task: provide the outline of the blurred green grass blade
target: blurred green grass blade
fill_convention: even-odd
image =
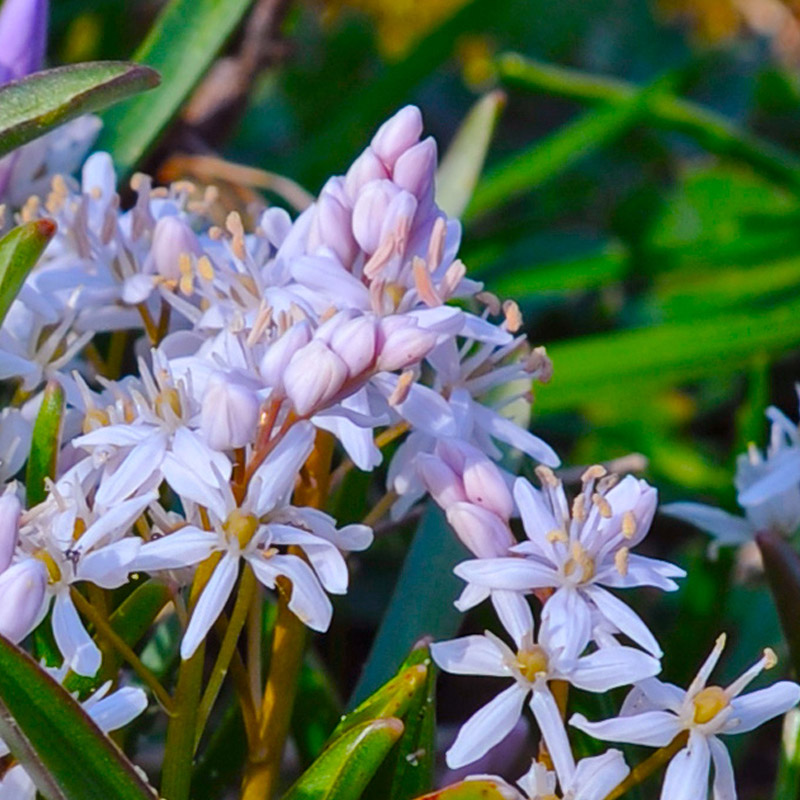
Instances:
[[[783,733],[781,741],[778,771],[773,796],[774,800],[796,800],[800,795],[800,710],[792,709],[785,715],[783,725]]]
[[[104,735],[73,698],[24,652],[0,636],[0,735],[31,776],[42,794],[50,800],[154,800],[155,795],[118,748]]]
[[[368,783],[403,732],[403,722],[391,717],[368,721],[351,729],[329,746],[284,796],[283,800],[357,800],[362,794]]]
[[[404,717],[405,730],[400,740],[378,772],[369,788],[369,797],[380,797],[389,800],[409,800],[432,788],[434,775],[436,719],[435,711],[437,671],[433,663],[427,643],[422,643],[414,648],[402,667],[424,666],[427,671],[422,690],[416,692]]]
[[[473,106],[456,133],[438,168],[436,179],[436,202],[449,216],[460,217],[470,200],[481,173],[497,122],[506,103],[506,97],[503,92],[495,90],[485,95]]]
[[[536,414],[581,407],[588,399],[606,395],[635,393],[643,386],[653,387],[676,384],[720,374],[729,374],[742,370],[755,353],[781,353],[800,343],[800,298],[793,299],[769,309],[753,309],[746,313],[719,315],[687,322],[669,323],[641,329],[618,331],[555,344],[547,348],[555,369],[553,380],[537,390]]]
[[[508,789],[500,786],[497,781],[489,778],[462,781],[417,798],[417,800],[508,800]]]
[[[115,108],[104,116],[104,128],[97,148],[111,152],[120,174],[126,174],[144,157],[179,110],[241,20],[253,0],[172,0],[162,11],[142,44],[133,56],[135,61],[149,65],[161,73],[162,83],[159,89]]]
[[[302,763],[307,766],[319,755],[341,718],[341,704],[332,681],[321,663],[314,657],[313,653],[308,652],[301,668],[295,702],[293,707],[291,728],[292,736]]]
[[[56,224],[47,218],[24,224],[13,229],[0,240],[0,325],[5,318],[11,305],[22,287],[27,276],[56,232]]]
[[[404,562],[388,607],[375,638],[373,646],[351,700],[351,704],[360,702],[394,675],[398,664],[402,662],[415,643],[427,635],[435,639],[451,637],[456,633],[462,620],[462,615],[453,605],[464,585],[452,572],[453,566],[468,557],[468,552],[449,528],[443,514],[431,503],[424,513]]]
[[[770,402],[770,363],[765,354],[758,354],[754,357],[752,367],[748,370],[746,394],[735,415],[736,429],[736,441],[735,450],[737,454],[746,451],[751,443],[759,443],[763,441],[767,425],[767,420],[764,413]]]
[[[55,479],[58,453],[60,449],[62,424],[64,409],[64,391],[58,382],[50,380],[45,388],[40,408],[33,428],[31,449],[27,464],[26,475],[26,496],[29,507],[36,505],[44,500],[46,496],[45,479]]]
[[[710,152],[744,162],[762,174],[784,185],[795,193],[800,193],[800,159],[790,152],[770,142],[742,130],[728,119],[693,102],[665,93],[659,93],[648,97],[643,115],[647,123],[659,128],[688,135]],[[504,82],[514,86],[586,103],[616,106],[630,101],[641,91],[637,86],[616,79],[592,75],[576,70],[538,62],[515,53],[508,53],[500,57],[497,62],[499,75]]]
[[[149,68],[127,62],[110,61],[70,65],[36,73],[0,87],[0,156],[46,133],[56,127],[80,115],[102,109],[125,98],[156,86],[159,80],[157,73]]]
[[[763,531],[756,534],[756,539],[764,564],[764,570],[779,616],[785,639],[787,643],[795,675],[800,674],[800,616],[797,611],[800,606],[800,558],[789,542],[779,534],[769,531]]]

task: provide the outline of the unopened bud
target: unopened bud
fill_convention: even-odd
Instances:
[[[467,496],[470,501],[492,512],[507,522],[514,512],[514,504],[512,496],[499,468],[486,457],[467,457],[463,477],[464,485]]]
[[[11,563],[17,542],[19,527],[19,520],[22,507],[16,495],[8,493],[0,497],[0,573],[4,572]]]
[[[378,369],[386,371],[392,371],[405,368],[418,363],[433,349],[437,342],[437,335],[430,331],[420,328],[414,319],[398,316],[391,316],[383,319],[380,323]]]
[[[31,630],[35,624],[42,608],[47,584],[47,569],[42,561],[32,558],[28,558],[4,570],[0,577],[0,634],[14,643],[20,642]]]
[[[319,410],[339,392],[348,377],[348,368],[344,361],[323,342],[318,340],[314,340],[294,354],[286,369],[283,380],[286,393],[292,402],[298,416],[305,416],[316,410]]]
[[[331,178],[321,192],[314,209],[314,214],[308,236],[308,251],[313,254],[319,246],[324,246],[332,250],[343,265],[348,266],[355,258],[358,249],[352,232],[351,219],[351,211],[347,204],[340,178]]]
[[[398,158],[393,171],[393,180],[396,185],[412,194],[419,200],[427,199],[432,192],[437,162],[437,147],[433,138],[429,137],[407,150]]]
[[[43,68],[47,39],[48,13],[48,0],[5,0],[0,11],[0,63],[10,74],[10,79],[21,78]]]
[[[446,511],[447,520],[465,546],[478,558],[489,558],[507,555],[509,549],[516,541],[507,525],[495,514],[481,507],[468,502],[460,502],[452,505]]]
[[[342,359],[347,366],[350,378],[363,373],[374,364],[377,344],[377,321],[372,315],[356,317],[337,326],[330,337],[329,342],[330,349]]]
[[[455,503],[467,501],[467,497],[462,482],[457,474],[442,460],[435,456],[422,453],[417,458],[417,469],[426,488],[434,500],[442,509],[446,510]]]
[[[225,450],[243,447],[252,442],[255,436],[259,418],[260,404],[255,392],[249,388],[220,372],[215,372],[209,377],[201,406],[201,430],[209,446],[217,450]]]
[[[354,203],[361,189],[370,181],[387,179],[390,175],[383,163],[370,146],[364,151],[352,164],[345,177],[344,188],[350,202]]]
[[[198,239],[187,223],[177,216],[167,216],[160,219],[156,224],[153,234],[151,253],[152,264],[156,272],[165,278],[176,281],[181,279],[180,263],[183,256],[200,256],[202,252]]]
[[[416,106],[408,105],[401,109],[393,116],[381,125],[372,140],[371,145],[372,149],[385,165],[391,170],[394,166],[400,155],[418,142],[423,130],[423,122],[421,112]]]
[[[371,254],[377,250],[381,242],[381,233],[393,200],[401,192],[390,180],[378,180],[371,182],[364,187],[360,193],[353,209],[352,220],[352,229],[356,242],[366,253]]]
[[[295,323],[270,345],[262,358],[259,367],[260,374],[267,386],[282,390],[285,370],[295,353],[311,341],[312,333],[308,322],[303,320]]]

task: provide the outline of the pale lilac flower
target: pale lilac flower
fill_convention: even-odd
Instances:
[[[253,442],[259,419],[260,403],[254,389],[235,377],[218,371],[212,374],[207,382],[201,409],[200,428],[208,445],[216,450],[226,450],[244,447]]]
[[[456,674],[504,677],[513,679],[514,683],[473,715],[462,727],[456,740],[447,753],[448,767],[455,768],[473,762],[505,738],[519,719],[526,699],[530,698],[529,702],[556,769],[561,776],[573,775],[575,767],[572,754],[557,705],[548,685],[550,680],[563,680],[586,691],[601,692],[657,674],[661,666],[656,659],[634,648],[618,646],[599,649],[587,655],[581,655],[588,642],[588,636],[578,643],[565,632],[565,625],[545,621],[540,629],[538,641],[534,641],[533,618],[528,608],[526,619],[521,615],[511,632],[517,650],[513,650],[490,632],[432,644],[431,650],[434,660],[444,671]]]
[[[188,658],[193,654],[224,607],[236,581],[242,559],[252,568],[257,579],[268,588],[274,588],[277,577],[283,576],[291,580],[293,586],[289,607],[302,621],[314,630],[323,631],[328,628],[333,608],[325,591],[340,594],[347,592],[348,574],[341,550],[361,550],[370,545],[372,534],[368,527],[353,524],[338,531],[329,516],[316,510],[289,506],[288,502],[300,469],[313,448],[314,428],[309,422],[301,422],[294,425],[252,476],[244,502],[237,504],[226,479],[221,477],[215,485],[208,485],[197,479],[194,461],[180,462],[176,457],[165,465],[166,479],[184,502],[207,508],[213,527],[210,531],[191,524],[143,545],[135,563],[137,569],[149,572],[178,569],[201,563],[213,553],[221,553],[222,557],[198,600],[181,644],[181,657]],[[311,566],[298,556],[281,552],[278,548],[292,545],[302,548]]]
[[[0,575],[4,572],[11,563],[17,544],[22,506],[16,495],[12,492],[7,492],[0,497]]]
[[[735,482],[739,503],[745,513],[744,517],[734,515],[713,506],[690,502],[679,502],[666,505],[661,509],[667,514],[693,524],[713,537],[711,545],[714,550],[722,546],[737,546],[752,542],[756,533],[770,531],[787,537],[793,535],[800,526],[800,433],[797,425],[777,408],[771,407],[765,412],[771,423],[769,444],[764,455],[752,444],[746,453],[738,455]]]
[[[621,752],[612,749],[601,755],[580,760],[575,767],[573,772],[565,776],[559,776],[560,792],[556,793],[557,775],[542,764],[534,761],[529,771],[516,782],[521,792],[495,776],[472,775],[468,780],[483,780],[490,779],[497,782],[499,791],[510,800],[560,800],[602,800],[626,778],[630,771]]]
[[[88,698],[81,703],[84,710],[102,732],[108,733],[121,729],[147,709],[147,696],[141,689],[133,687],[123,687],[110,692],[113,683],[109,681],[102,685]],[[37,793],[36,787],[22,765],[16,763],[0,777],[0,800],[35,800]],[[63,682],[69,672],[66,665],[58,669],[45,668],[57,682]],[[8,755],[10,751],[4,742],[0,739],[0,759]]]
[[[0,573],[0,596],[3,600],[0,604],[0,634],[16,644],[21,641],[34,629],[41,617],[41,610],[44,603],[47,583],[47,570],[43,563],[35,559],[23,559]]]
[[[12,408],[4,408],[0,414],[0,483],[4,483],[10,479],[20,470],[27,458],[30,447],[32,435],[32,425],[20,410]]]
[[[674,756],[666,772],[661,794],[662,800],[701,800],[708,796],[709,769],[714,765],[713,800],[735,800],[736,792],[730,756],[718,736],[748,732],[795,706],[800,700],[800,686],[787,680],[742,696],[743,691],[762,671],[775,665],[776,657],[770,650],[753,666],[726,688],[706,684],[725,646],[723,634],[687,690],[651,678],[638,684],[627,698],[620,717],[598,722],[590,722],[581,714],[572,715],[571,724],[599,739],[658,747],[666,746],[682,733],[688,733],[688,744]]]
[[[456,567],[456,573],[469,583],[488,589],[503,589],[519,592],[531,592],[538,589],[556,589],[544,609],[545,618],[568,620],[571,633],[579,642],[589,635],[593,625],[592,616],[595,612],[654,655],[660,656],[661,650],[652,634],[635,612],[606,589],[654,586],[669,592],[678,588],[673,579],[686,575],[683,570],[671,564],[630,553],[646,536],[656,509],[656,491],[645,482],[630,476],[616,484],[616,476],[606,476],[603,467],[591,467],[584,475],[583,488],[570,509],[561,483],[550,470],[540,466],[537,471],[543,483],[543,490],[537,490],[521,477],[514,485],[514,496],[520,511],[528,540],[512,548],[513,557],[483,559],[464,562]]]

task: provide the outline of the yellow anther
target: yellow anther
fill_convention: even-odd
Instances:
[[[579,494],[574,499],[572,507],[572,518],[578,522],[582,522],[586,519],[585,496],[584,494]]]
[[[246,547],[252,538],[258,528],[258,520],[256,516],[252,514],[244,514],[239,509],[235,509],[228,517],[223,526],[229,537],[234,537],[242,548]]]
[[[604,466],[596,464],[589,467],[585,470],[581,477],[581,481],[584,483],[602,478],[608,473]]]
[[[86,532],[87,528],[86,522],[81,518],[77,517],[74,523],[72,539],[76,541]]]
[[[155,408],[157,415],[164,419],[165,412],[167,407],[171,408],[175,415],[180,417],[182,413],[180,399],[178,392],[175,388],[167,388],[159,393],[155,400]]]
[[[610,505],[606,499],[602,495],[595,493],[592,497],[592,501],[597,507],[601,516],[605,518],[610,518],[612,515],[612,510]]]
[[[541,465],[536,467],[535,472],[541,483],[555,489],[560,486],[560,482],[553,471],[553,470],[545,466]]]
[[[622,526],[622,533],[625,538],[630,539],[633,537],[636,531],[636,521],[634,515],[630,510],[623,513]]]
[[[509,332],[516,333],[522,327],[523,321],[521,312],[517,303],[512,300],[506,300],[502,306],[505,318],[506,327]]]
[[[715,718],[719,713],[727,707],[729,703],[728,698],[725,692],[721,687],[715,686],[709,686],[698,693],[693,702],[694,708],[693,721],[697,724],[704,724],[709,722]]]
[[[775,652],[770,648],[765,648],[763,653],[763,657],[765,662],[764,668],[767,670],[772,669],[778,662],[778,658]]]
[[[83,434],[86,434],[101,427],[104,427],[110,424],[110,419],[108,413],[104,410],[94,408],[90,408],[86,413],[82,425]]]
[[[576,567],[580,567],[582,571],[581,576],[581,582],[588,582],[595,576],[595,563],[579,542],[574,542],[571,549],[572,557],[565,565],[564,571],[566,576],[571,576],[575,571]]]
[[[628,547],[621,547],[615,554],[614,560],[615,562],[615,567],[621,576],[625,577],[628,573],[629,551]]]
[[[213,279],[214,275],[213,265],[208,256],[202,255],[197,262],[197,270],[199,275],[205,280],[210,281]]]
[[[560,529],[552,529],[546,536],[547,540],[552,543],[557,542],[561,542],[565,543],[569,541],[568,535],[564,530]]]
[[[209,238],[214,241],[218,241],[222,239],[224,231],[218,226],[213,226],[209,228],[208,233]]]
[[[44,563],[47,569],[49,579],[50,583],[58,583],[61,579],[61,572],[59,567],[49,553],[44,550],[40,550],[35,555],[35,557]]]
[[[527,680],[532,681],[541,676],[546,676],[548,669],[548,663],[547,654],[541,646],[537,645],[532,645],[529,649],[520,650],[517,654],[517,666],[520,672]]]
[[[404,297],[407,289],[401,284],[397,283],[388,283],[385,288],[386,293],[389,297],[394,308],[397,308]]]

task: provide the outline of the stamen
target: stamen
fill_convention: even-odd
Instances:
[[[627,539],[632,539],[636,531],[636,522],[634,514],[629,510],[624,512],[622,522],[622,534]]]
[[[553,543],[558,542],[566,543],[570,540],[567,534],[564,530],[556,528],[552,530],[546,534],[546,538],[549,542]]]
[[[607,472],[606,468],[601,465],[598,464],[588,467],[581,476],[581,480],[583,484],[589,483],[591,481],[597,480],[606,476]]]
[[[620,575],[624,577],[628,574],[629,550],[627,547],[622,547],[616,552],[614,557],[615,567]]]
[[[535,473],[542,484],[552,488],[556,488],[560,486],[560,481],[556,476],[552,469],[542,465],[540,465],[535,468]]]
[[[395,406],[405,401],[414,382],[414,373],[410,370],[406,370],[399,376],[398,381],[394,389],[388,398],[389,405]]]
[[[508,331],[515,334],[522,327],[523,321],[520,309],[517,303],[512,300],[506,300],[502,306],[505,317],[505,326]]]
[[[598,509],[601,516],[607,519],[613,516],[610,504],[604,497],[598,493],[595,493],[592,497],[592,502]]]

